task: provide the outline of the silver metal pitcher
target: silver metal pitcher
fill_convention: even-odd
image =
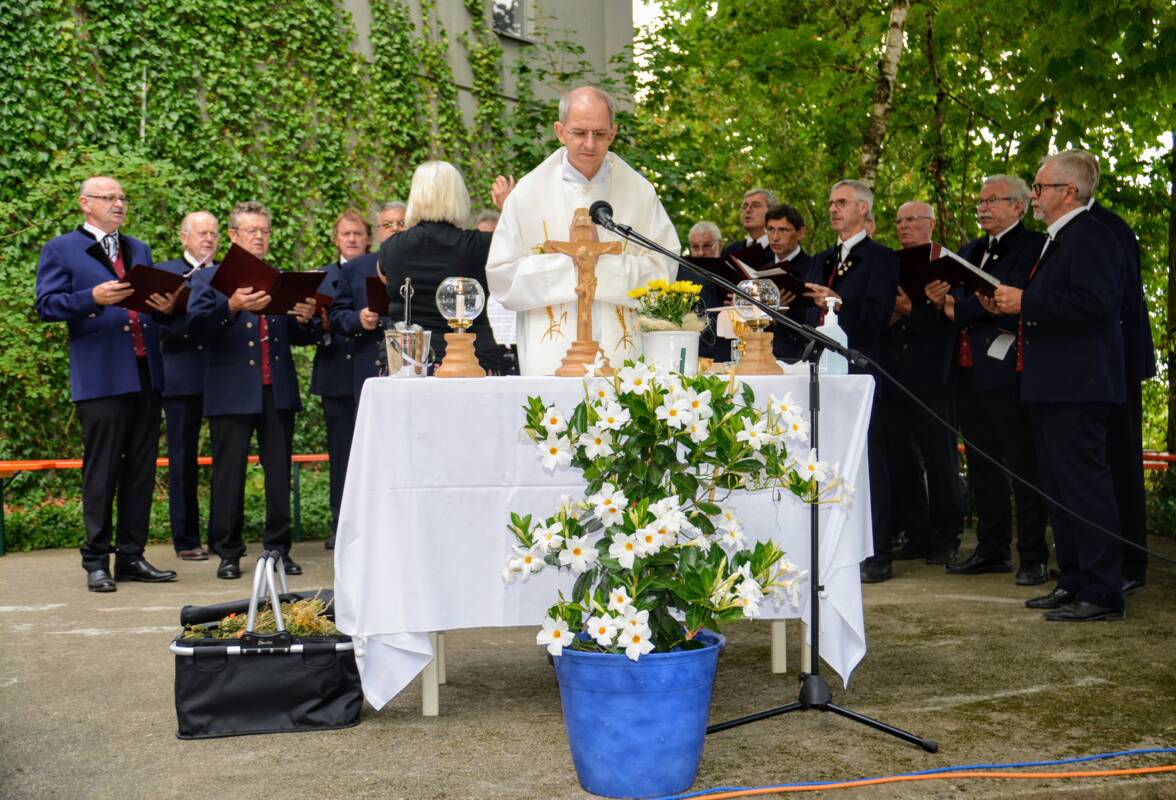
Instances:
[[[406,328],[398,325],[393,328],[385,330],[385,340],[388,362],[388,373],[390,377],[426,377],[432,358],[432,352],[430,344],[431,332],[416,325]]]

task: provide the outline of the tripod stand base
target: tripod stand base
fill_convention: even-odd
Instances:
[[[832,703],[830,690],[820,674],[807,674],[802,676],[802,684],[798,701],[713,725],[707,728],[708,735],[795,711],[815,710],[831,712],[918,746],[927,752],[934,753],[938,751],[938,742],[923,738],[870,717]]]

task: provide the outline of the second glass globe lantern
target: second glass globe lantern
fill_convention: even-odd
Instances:
[[[438,377],[485,377],[486,373],[478,361],[474,347],[476,334],[467,332],[485,306],[485,291],[477,279],[466,277],[449,277],[441,282],[435,294],[436,305],[442,317],[446,320],[453,332],[445,334],[446,352],[443,361],[434,374]]]
[[[746,299],[736,294],[732,303],[747,329],[740,332],[740,345],[741,355],[735,372],[740,375],[757,375],[782,374],[783,370],[775,360],[772,350],[773,335],[766,330],[771,321],[765,313]],[[780,291],[773,281],[766,279],[754,279],[740,282],[737,287],[756,300],[773,309],[779,308]]]

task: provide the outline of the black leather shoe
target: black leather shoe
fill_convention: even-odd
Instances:
[[[287,555],[283,558],[285,574],[289,576],[297,576],[303,574],[303,570],[300,565]]]
[[[1016,574],[1015,581],[1016,585],[1025,586],[1037,585],[1045,583],[1048,579],[1048,572],[1046,564],[1024,564],[1024,562]]]
[[[324,543],[324,548],[327,550],[334,550],[336,538],[335,534],[332,534]]]
[[[239,579],[241,575],[238,559],[222,558],[216,572],[217,579]]]
[[[968,575],[1012,572],[1013,568],[1010,561],[985,557],[975,553],[963,561],[945,564],[945,571],[950,574],[963,574]]]
[[[122,563],[116,563],[114,575],[115,579],[119,581],[162,582],[176,580],[177,574],[174,570],[161,570],[154,568],[146,559],[141,558],[134,561]]]
[[[1121,590],[1124,595],[1142,594],[1146,589],[1146,581],[1142,579],[1138,579],[1124,578],[1122,585]]]
[[[958,546],[932,546],[928,551],[925,562],[930,565],[946,565],[954,562],[958,554]]]
[[[112,592],[117,591],[117,585],[107,569],[96,569],[88,572],[87,585],[88,590],[92,592]]]
[[[1048,621],[1078,622],[1093,621],[1119,621],[1125,619],[1125,612],[1121,609],[1100,606],[1086,601],[1077,601],[1047,612],[1042,617]]]
[[[1076,596],[1073,592],[1057,587],[1046,595],[1030,599],[1025,602],[1026,608],[1039,609],[1058,609],[1075,601]]]
[[[893,577],[892,565],[889,563],[878,563],[866,561],[861,564],[860,571],[860,579],[862,583],[880,583],[889,580]]]

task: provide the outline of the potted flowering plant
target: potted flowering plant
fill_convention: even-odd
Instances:
[[[628,361],[615,376],[585,378],[586,398],[567,413],[534,396],[527,402],[525,430],[548,468],[575,467],[583,472],[587,489],[582,501],[566,500],[548,517],[512,513],[509,528],[515,542],[502,575],[511,583],[548,568],[567,570],[577,576],[569,597],[562,594],[550,608],[536,639],[555,658],[573,758],[582,784],[591,792],[615,796],[666,794],[684,790],[693,782],[699,762],[719,641],[713,633],[725,622],[758,616],[765,604],[796,600],[801,574],[770,539],[753,543],[727,500],[736,492],[779,488],[806,502],[835,502],[844,496],[845,483],[807,447],[808,423],[789,395],[758,405],[752,387],[727,377],[670,373],[641,362]],[[694,676],[684,708],[667,709],[657,704],[668,699],[669,662],[695,656],[709,663],[709,675]],[[629,685],[607,677],[609,689],[589,688],[583,673],[593,663],[631,670],[648,663],[661,677],[644,677]],[[670,774],[667,742],[684,750],[687,763]],[[587,721],[575,703],[579,689],[587,689],[590,707]],[[656,687],[653,694],[634,701],[636,686]],[[672,731],[655,735],[653,727],[668,723]],[[604,713],[609,695],[620,707]],[[651,736],[648,746],[634,746],[641,736]],[[616,758],[632,767],[618,774]],[[638,708],[645,722],[633,723]]]
[[[647,284],[629,291],[628,295],[638,301],[637,325],[643,332],[643,346],[647,362],[664,364],[686,374],[693,374],[697,369],[699,335],[707,326],[707,319],[695,311],[702,288],[700,284],[684,280],[670,282],[656,278]]]

